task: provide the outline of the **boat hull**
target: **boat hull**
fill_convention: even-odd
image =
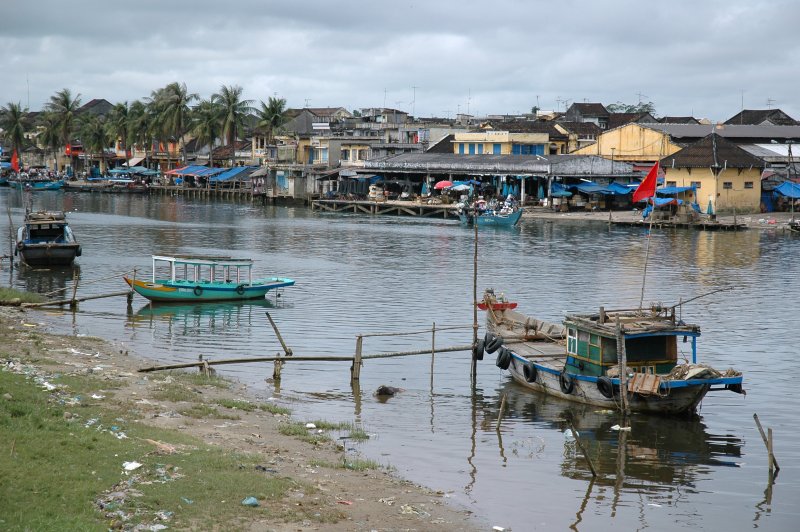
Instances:
[[[493,226],[504,227],[511,227],[517,225],[519,222],[523,213],[523,209],[518,210],[506,215],[494,214],[482,214],[477,217],[477,222],[479,227],[489,227]],[[459,216],[462,224],[469,225],[474,223],[475,217],[471,215],[462,212]]]
[[[18,245],[18,252],[23,262],[29,265],[34,266],[69,265],[73,263],[76,257],[80,255],[80,244],[61,244],[57,243],[43,244],[25,244],[23,243]]]
[[[611,398],[605,397],[598,387],[597,378],[572,375],[573,389],[568,393],[563,392],[560,383],[560,372],[555,369],[529,361],[519,355],[513,354],[513,358],[508,370],[516,382],[529,389],[571,401],[601,407],[605,409],[616,410],[620,409],[619,384],[618,379],[612,379],[615,392]],[[712,386],[712,379],[676,388],[664,388],[659,394],[651,395],[629,394],[628,403],[630,411],[653,414],[674,415],[688,414],[693,412]],[[524,369],[525,364],[534,364],[537,369],[535,382],[528,381]]]
[[[256,280],[251,284],[247,283],[203,282],[177,281],[173,282],[150,282],[132,279],[124,277],[125,281],[135,292],[151,301],[158,302],[193,302],[216,301],[233,301],[250,300],[264,298],[266,293],[270,290],[294,285],[294,280],[283,278],[262,279]]]

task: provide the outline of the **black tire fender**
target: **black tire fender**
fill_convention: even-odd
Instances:
[[[613,397],[614,393],[614,389],[612,381],[608,376],[602,376],[597,379],[597,387],[601,394],[605,397],[609,399]]]
[[[511,352],[507,349],[505,347],[501,347],[498,352],[496,363],[497,367],[503,370],[507,370],[510,365],[512,359]]]
[[[242,284],[241,284],[237,286],[235,290],[238,295],[244,295],[245,291],[245,286]]]
[[[531,363],[527,363],[523,365],[523,376],[528,383],[534,383],[536,380],[538,375],[538,371],[535,365]]]
[[[559,386],[561,390],[564,394],[568,395],[572,393],[574,389],[574,380],[572,376],[564,370],[559,375]]]
[[[503,344],[503,340],[502,336],[496,335],[493,333],[487,333],[484,339],[485,351],[491,354],[498,350]]]
[[[203,292],[203,288],[200,286],[198,285],[194,287],[193,292],[195,296],[201,296]]]
[[[478,361],[483,360],[484,356],[485,346],[484,340],[481,338],[473,348],[473,359]]]

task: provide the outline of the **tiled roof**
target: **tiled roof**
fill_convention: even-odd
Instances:
[[[578,111],[581,115],[586,116],[609,116],[610,113],[607,110],[601,103],[574,103],[571,108]]]
[[[661,164],[666,168],[762,168],[767,164],[760,158],[755,156],[714,132],[704,138],[661,160]]]
[[[668,116],[666,117],[662,117],[659,121],[660,123],[671,124],[699,124],[700,122],[695,118],[691,116],[678,117],[674,116]]]
[[[603,131],[597,124],[590,122],[558,122],[558,124],[572,133],[582,136],[592,135],[596,136],[602,133]]]
[[[725,122],[725,124],[752,125],[758,125],[766,123],[771,123],[775,125],[800,125],[800,123],[779,109],[767,109],[765,110],[744,110],[734,116]]]
[[[564,135],[557,130],[553,122],[545,121],[519,120],[490,120],[483,123],[481,129],[492,129],[496,131],[507,131],[511,133],[546,133],[553,137],[563,137]]]
[[[611,113],[609,116],[608,125],[608,129],[613,129],[617,127],[631,123],[639,122],[643,120],[648,121],[652,116],[648,113],[644,112],[638,113]]]

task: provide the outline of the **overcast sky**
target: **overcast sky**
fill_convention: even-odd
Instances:
[[[315,0],[293,1],[221,0],[100,2],[40,0],[4,0],[0,14],[0,105],[15,101],[38,111],[55,91],[65,88],[81,94],[83,102],[102,97],[113,103],[137,100],[173,81],[185,82],[190,90],[206,99],[223,85],[242,85],[245,97],[258,102],[274,95],[285,98],[289,107],[392,107],[422,116],[454,117],[458,111],[478,115],[529,112],[534,105],[546,110],[563,110],[570,102],[654,102],[657,116],[693,116],[722,122],[742,109],[780,108],[800,120],[800,40],[797,36],[800,0],[675,0],[659,3],[637,0],[499,0],[476,2],[469,0]]]

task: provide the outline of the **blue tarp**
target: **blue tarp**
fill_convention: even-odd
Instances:
[[[656,190],[657,194],[662,195],[675,195],[684,192],[690,191],[694,191],[695,187],[691,186],[687,187],[668,186],[666,187],[661,187]]]
[[[571,197],[572,193],[567,190],[562,184],[555,182],[551,183],[551,197]]]
[[[224,172],[227,170],[224,168],[219,168],[213,167],[215,168],[206,168],[203,170],[199,171],[194,174],[197,177],[210,177]]]
[[[196,173],[207,169],[207,167],[202,165],[192,165],[172,170],[169,173],[173,175],[195,175]]]
[[[215,182],[226,181],[233,178],[237,176],[244,177],[240,175],[246,172],[251,171],[256,167],[244,166],[239,167],[234,167],[227,170],[219,174],[209,178],[209,182]]]
[[[578,184],[568,186],[572,189],[575,189],[584,194],[618,195],[626,195],[631,193],[633,189],[615,182],[605,186],[592,182],[583,182]]]
[[[800,184],[785,181],[774,189],[774,193],[778,194],[785,197],[796,199],[800,198]]]

